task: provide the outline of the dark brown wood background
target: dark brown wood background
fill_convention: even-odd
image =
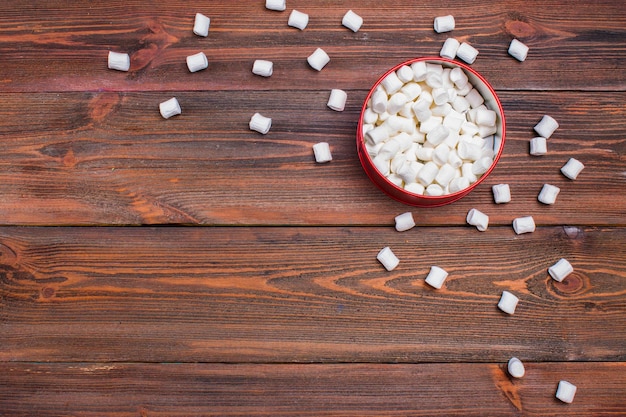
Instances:
[[[622,1],[581,2],[518,0],[490,1],[287,1],[286,12],[267,11],[263,1],[118,1],[4,0],[0,12],[0,416],[304,415],[315,416],[614,416],[626,414],[626,13]],[[409,58],[436,55],[447,36],[472,43],[480,52],[474,67],[494,86],[504,106],[507,123],[505,153],[490,177],[462,201],[439,208],[413,208],[387,198],[368,180],[356,156],[355,135],[358,116],[369,87],[389,68]],[[536,123],[547,113],[560,123],[544,157],[528,156],[528,143]],[[106,69],[108,50],[131,53],[131,71],[124,73]],[[549,277],[546,268],[564,256],[576,271],[560,284]],[[451,274],[441,291],[423,284],[431,264],[445,268]],[[490,216],[490,228],[483,234],[464,222],[468,209],[477,208]],[[503,290],[513,291],[521,300],[514,316],[506,316],[495,307]],[[387,273],[376,260],[377,251],[389,245],[402,261],[397,269]],[[265,137],[247,128],[254,111],[273,118],[272,130]],[[531,214],[539,227],[534,234],[514,235],[512,219]],[[325,107],[332,87],[346,90],[349,98],[344,113]],[[544,182],[561,187],[556,205],[544,206],[535,199]],[[554,395],[561,378],[579,387],[573,404],[559,402]],[[158,113],[158,103],[176,96],[184,113],[166,121]],[[208,70],[189,74],[184,58],[202,50],[209,58]],[[576,181],[567,180],[558,170],[572,156],[587,166]],[[393,217],[407,211],[414,213],[418,226],[404,234],[394,231]],[[305,59],[319,46],[332,58],[321,72],[312,71]],[[196,11],[211,17],[210,36],[202,39],[191,32]],[[330,143],[334,161],[316,165],[311,147],[322,140]],[[531,47],[526,62],[518,62],[506,53],[513,37]],[[515,355],[526,364],[526,377],[515,381],[506,374],[506,362]],[[433,18],[453,14],[457,25],[451,34],[434,33]],[[251,74],[254,59],[272,59],[275,73],[268,79]],[[495,206],[491,185],[509,183],[513,202]],[[363,28],[354,34],[340,24],[349,8],[364,18]],[[286,25],[292,9],[308,13],[311,21],[303,32]]]

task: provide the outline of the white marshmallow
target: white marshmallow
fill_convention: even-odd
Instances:
[[[500,300],[498,304],[498,308],[502,311],[508,314],[513,315],[515,311],[517,305],[520,299],[513,294],[507,291],[503,291]]]
[[[427,162],[428,161],[432,161],[432,160],[434,153],[434,148],[431,146],[422,146],[416,149],[416,155],[419,160]]]
[[[372,93],[371,100],[371,107],[374,112],[378,114],[382,114],[382,113],[386,112],[388,103],[388,95],[382,87],[377,89]]]
[[[457,57],[462,60],[469,64],[473,64],[478,56],[479,52],[476,48],[465,42],[462,42],[457,50]]]
[[[440,16],[435,18],[433,26],[435,31],[438,33],[442,33],[452,31],[455,27],[455,18],[451,15],[447,15],[445,16]]]
[[[469,81],[468,77],[465,73],[462,68],[458,67],[454,67],[456,68],[451,69],[449,76],[450,76],[450,80],[454,83],[457,88],[463,88],[467,86]],[[449,59],[453,59],[453,57]]]
[[[256,75],[266,77],[270,77],[273,73],[273,62],[266,60],[255,60],[253,64],[252,72]]]
[[[435,147],[432,155],[432,159],[437,165],[442,166],[448,162],[448,158],[450,153],[450,147],[443,142]],[[441,184],[444,185],[446,184]]]
[[[560,191],[560,188],[556,186],[548,184],[544,184],[538,196],[538,200],[542,203],[547,205],[551,205],[555,203],[558,195]]]
[[[554,132],[559,126],[555,119],[548,115],[544,115],[540,121],[534,126],[534,130],[542,137],[549,139]]]
[[[208,66],[208,60],[206,56],[203,52],[199,52],[199,53],[186,57],[186,61],[189,71],[193,73],[207,68]]]
[[[454,178],[450,183],[449,185],[449,189],[450,193],[455,193],[463,190],[469,187],[470,185],[470,181],[466,178],[461,176],[461,177]]]
[[[271,127],[272,119],[261,115],[260,113],[254,113],[250,120],[249,125],[250,130],[256,131],[262,134],[267,134]]]
[[[442,125],[443,119],[442,117],[436,116],[431,116],[431,117],[421,123],[419,129],[420,132],[427,134],[434,129],[441,125]]]
[[[492,190],[494,198],[494,202],[497,204],[502,204],[507,203],[511,201],[511,196],[509,184],[498,184],[492,186]]]
[[[572,403],[576,393],[577,387],[569,382],[564,380],[561,380],[558,385],[556,394],[556,398],[566,403]]]
[[[535,137],[530,140],[530,152],[529,150],[530,155],[537,156],[545,155],[547,152],[547,142],[546,138],[542,137]]]
[[[342,25],[356,33],[363,24],[363,19],[361,17],[351,10],[350,10],[342,17]]]
[[[317,163],[323,163],[330,162],[332,159],[330,148],[328,142],[321,142],[313,145],[314,156]]]
[[[482,150],[481,146],[467,141],[462,139],[457,146],[457,150],[458,156],[462,159],[466,161],[475,161],[481,158],[482,154]]]
[[[465,96],[466,100],[470,103],[471,108],[477,108],[483,104],[484,102],[484,98],[480,93],[479,91],[474,88]]]
[[[382,86],[388,95],[392,95],[397,92],[402,88],[404,84],[399,78],[395,71],[389,73],[381,82]]]
[[[495,126],[497,117],[497,115],[495,111],[485,108],[481,108],[477,110],[475,118],[475,123],[480,126]]]
[[[366,124],[372,124],[376,123],[378,119],[378,115],[372,108],[368,106],[365,110],[363,116],[363,122]]]
[[[406,161],[396,172],[397,175],[402,178],[405,183],[411,183],[415,182],[418,173],[423,165],[415,161]]]
[[[445,191],[439,184],[435,184],[433,183],[428,186],[425,191],[425,195],[430,196],[441,196],[443,195]]]
[[[424,81],[427,75],[427,69],[426,62],[424,61],[418,61],[411,64],[411,68],[413,72],[414,76],[414,80],[420,82],[420,81]]]
[[[442,187],[445,187],[449,185],[450,181],[455,178],[456,169],[450,165],[446,163],[446,164],[442,165],[434,180]]]
[[[475,182],[479,179],[478,178],[473,172],[472,167],[473,163],[469,162],[465,162],[461,167],[462,175],[462,177],[465,177],[470,183],[470,184]]]
[[[571,180],[575,180],[584,168],[584,164],[574,158],[570,158],[568,161],[561,169],[562,174]]]
[[[400,151],[401,146],[399,141],[394,140],[390,140],[385,142],[381,148],[379,149],[377,157],[382,158],[388,160],[392,160],[396,154]]]
[[[432,161],[428,161],[419,171],[416,178],[417,181],[426,187],[431,184],[437,175],[439,170],[438,166]]]
[[[173,116],[178,115],[182,113],[179,103],[175,97],[174,97],[166,101],[161,102],[159,106],[160,112],[163,118],[167,119]]]
[[[129,54],[125,53],[121,53],[109,51],[108,56],[108,68],[116,70],[125,72],[129,70],[130,66],[130,58]]]
[[[440,51],[439,55],[444,58],[451,59],[451,60],[455,58],[457,52],[460,45],[460,42],[454,38],[448,38],[444,43]]]
[[[442,124],[439,124],[431,130],[426,134],[426,140],[433,145],[436,146],[442,143],[449,135],[451,131],[447,127]]]
[[[508,372],[512,377],[517,378],[522,378],[525,374],[525,368],[523,364],[518,358],[514,357],[512,357],[508,362],[507,366]]]
[[[307,59],[307,61],[312,68],[318,71],[320,71],[329,63],[330,59],[326,52],[322,48],[317,48]]]
[[[526,217],[521,217],[514,219],[512,224],[515,232],[517,234],[529,233],[534,232],[536,228],[534,220],[532,216],[524,216]]]
[[[365,133],[365,138],[373,145],[379,144],[384,142],[388,140],[390,135],[389,129],[386,125],[382,124],[377,126],[370,130]]]
[[[387,271],[391,271],[396,268],[399,264],[399,260],[392,251],[389,247],[385,247],[380,250],[377,256],[377,260],[384,266]]]
[[[395,217],[395,227],[398,232],[408,231],[416,225],[413,216],[411,212],[406,212]]]
[[[294,27],[301,30],[304,30],[308,24],[309,20],[309,15],[305,13],[296,10],[292,10],[288,19],[288,26]]]
[[[416,194],[423,195],[425,191],[425,187],[422,184],[415,182],[414,183],[406,184],[404,188],[407,191]]]
[[[473,208],[468,211],[466,218],[467,223],[476,227],[479,231],[483,232],[487,230],[489,221],[489,216],[478,210],[478,209]]]
[[[400,92],[396,92],[389,98],[387,106],[387,112],[393,115],[398,113],[404,106],[408,101],[408,97],[404,93]]]
[[[392,173],[387,176],[387,180],[396,186],[401,188],[403,183],[403,179],[399,176],[395,174]]]
[[[413,80],[413,72],[412,70],[409,66],[405,65],[403,66],[402,66],[396,70],[396,74],[401,81],[406,84],[407,83]]]
[[[437,289],[440,289],[448,275],[448,272],[441,268],[437,266],[431,266],[430,271],[425,280],[427,284]]]
[[[270,10],[279,11],[284,11],[286,8],[286,0],[266,0],[266,8]]]
[[[487,156],[486,157],[482,157],[474,162],[472,165],[472,172],[474,175],[479,176],[487,172],[492,165],[493,164],[493,160],[491,157]]]
[[[388,177],[390,174],[390,161],[387,159],[382,158],[378,156],[376,156],[372,161],[377,169],[383,176]]]
[[[345,105],[347,100],[347,94],[345,91],[338,89],[332,89],[328,100],[327,105],[330,109],[341,112],[345,109]]]
[[[553,279],[559,282],[561,282],[569,275],[573,272],[573,268],[571,264],[565,258],[561,258],[560,260],[550,267],[548,268],[548,272]]]
[[[460,168],[463,164],[463,160],[459,157],[456,151],[457,150],[452,149],[449,153],[447,163],[456,169]]]
[[[422,90],[420,85],[416,82],[409,81],[402,87],[400,91],[406,96],[409,101],[412,101],[416,99],[421,94]],[[409,67],[409,70],[412,75],[412,72]]]
[[[203,37],[207,37],[208,35],[210,24],[210,18],[200,13],[196,13],[194,22],[193,33],[199,36]]]
[[[528,46],[527,46],[517,39],[513,39],[510,44],[508,49],[508,53],[519,61],[524,61],[526,58],[529,50]]]

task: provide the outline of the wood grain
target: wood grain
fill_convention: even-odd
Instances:
[[[305,416],[501,416],[618,416],[626,406],[626,371],[624,363],[574,363],[558,364],[525,362],[527,373],[523,379],[513,381],[506,373],[504,364],[463,364],[379,365],[357,364],[302,365],[226,364],[145,364],[99,363],[45,364],[36,363],[0,364],[0,371],[8,385],[0,385],[0,399],[8,416],[43,416],[70,415],[93,416],[187,416],[191,415],[266,416],[300,415]],[[555,398],[556,387],[562,378],[578,385],[574,403],[565,404]]]
[[[412,208],[389,199],[370,182],[357,160],[355,139],[356,123],[366,91],[351,91],[348,107],[342,114],[326,108],[327,92],[290,91],[277,96],[274,92],[177,92],[184,114],[164,121],[158,113],[158,103],[171,96],[163,93],[80,93],[17,95],[0,95],[7,104],[4,118],[0,119],[0,131],[6,138],[0,160],[0,222],[6,225],[141,224],[173,223],[215,225],[387,224],[396,215]],[[467,210],[476,206],[489,213],[492,224],[509,225],[516,216],[534,215],[538,224],[623,225],[626,202],[622,192],[626,184],[626,143],[623,133],[626,129],[626,93],[588,93],[582,98],[576,93],[501,93],[507,119],[507,139],[503,156],[493,174],[470,195],[455,205],[435,209],[414,209],[419,224],[464,224]],[[532,128],[544,114],[551,114],[562,125],[549,141],[549,155],[534,158],[528,154],[529,139],[535,136]],[[272,130],[265,136],[248,130],[249,116],[258,111],[273,118]],[[586,168],[576,181],[567,180],[558,170],[572,156],[584,162]],[[311,146],[320,141],[330,142],[334,160],[328,165],[315,164]],[[511,204],[495,206],[490,185],[509,182],[513,197]],[[555,206],[544,206],[536,200],[544,182],[562,188]]]
[[[490,228],[485,234],[469,228],[419,228],[400,234],[391,226],[384,228],[6,228],[0,230],[3,268],[1,280],[3,338],[0,359],[6,361],[256,362],[420,362],[501,361],[516,354],[533,361],[605,361],[625,359],[626,317],[626,232],[622,229],[568,228],[542,228],[531,235],[515,235],[510,228]],[[559,284],[549,277],[546,269],[563,256],[573,264],[575,272]],[[510,290],[521,299],[515,315],[507,316],[495,307],[503,290]],[[423,282],[433,264],[450,272],[444,288],[436,292]],[[375,258],[379,250],[388,244],[401,260],[399,268],[386,272]]]

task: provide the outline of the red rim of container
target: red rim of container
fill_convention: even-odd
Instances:
[[[390,197],[400,202],[417,207],[436,207],[452,203],[467,195],[483,181],[492,172],[500,158],[504,147],[506,126],[503,107],[494,89],[486,79],[472,68],[464,63],[440,57],[423,57],[408,60],[393,67],[383,74],[371,88],[362,106],[357,128],[357,150],[360,161],[367,175],[374,184]],[[476,77],[491,93],[498,108],[501,130],[500,145],[492,163],[488,170],[475,182],[468,187],[455,193],[446,194],[441,196],[429,196],[410,192],[394,184],[377,170],[366,148],[362,131],[363,123],[363,115],[372,94],[386,76],[402,67],[420,61],[442,63],[448,66],[457,66]]]

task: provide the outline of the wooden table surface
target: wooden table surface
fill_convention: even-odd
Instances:
[[[4,0],[0,14],[0,416],[176,416],[209,415],[248,416],[626,416],[626,7],[618,0],[588,2],[531,0],[417,2],[412,0],[320,1],[288,0],[285,12],[266,10],[264,1]],[[437,208],[415,208],[392,200],[376,188],[363,171],[356,154],[355,135],[360,109],[371,85],[389,68],[409,58],[437,55],[448,36],[469,42],[480,51],[474,67],[493,85],[502,102],[507,122],[505,150],[493,173],[469,195],[453,204]],[[561,124],[549,141],[547,156],[529,156],[533,127],[547,113]],[[569,259],[575,271],[560,284],[548,276],[547,268],[561,258]],[[483,233],[465,223],[466,212],[474,207],[489,215],[489,229]],[[432,264],[446,269],[450,275],[439,291],[423,283]],[[107,69],[109,50],[131,54],[130,72]],[[248,122],[256,111],[274,120],[267,136],[248,129]],[[521,299],[514,315],[503,314],[496,306],[504,289]],[[534,233],[516,235],[511,226],[513,218],[531,215],[538,226]],[[209,58],[208,69],[190,74],[184,58],[203,50]],[[388,273],[375,258],[382,247],[391,247],[401,264]],[[555,205],[540,204],[536,197],[545,182],[562,188]],[[572,156],[586,165],[575,182],[564,177],[559,169]],[[328,53],[331,62],[318,73],[305,60],[318,46]],[[333,88],[348,92],[345,111],[334,112],[325,105]],[[334,159],[328,164],[314,163],[312,144],[328,141]],[[172,97],[179,99],[183,114],[164,120],[157,105]],[[506,53],[513,37],[530,46],[527,60],[521,63]],[[394,216],[412,211],[418,226],[401,234],[394,229]],[[560,379],[579,388],[571,405],[554,397]],[[199,12],[212,18],[208,38],[193,35],[194,15]],[[286,24],[293,8],[309,14],[311,20],[303,32]],[[351,8],[365,20],[358,33],[341,26],[342,16]],[[524,362],[527,374],[519,380],[507,376],[506,363],[514,355]],[[432,29],[435,16],[454,15],[455,31],[438,34]],[[495,205],[491,185],[509,183],[513,201]],[[275,72],[267,79],[250,72],[255,59],[272,60]]]

